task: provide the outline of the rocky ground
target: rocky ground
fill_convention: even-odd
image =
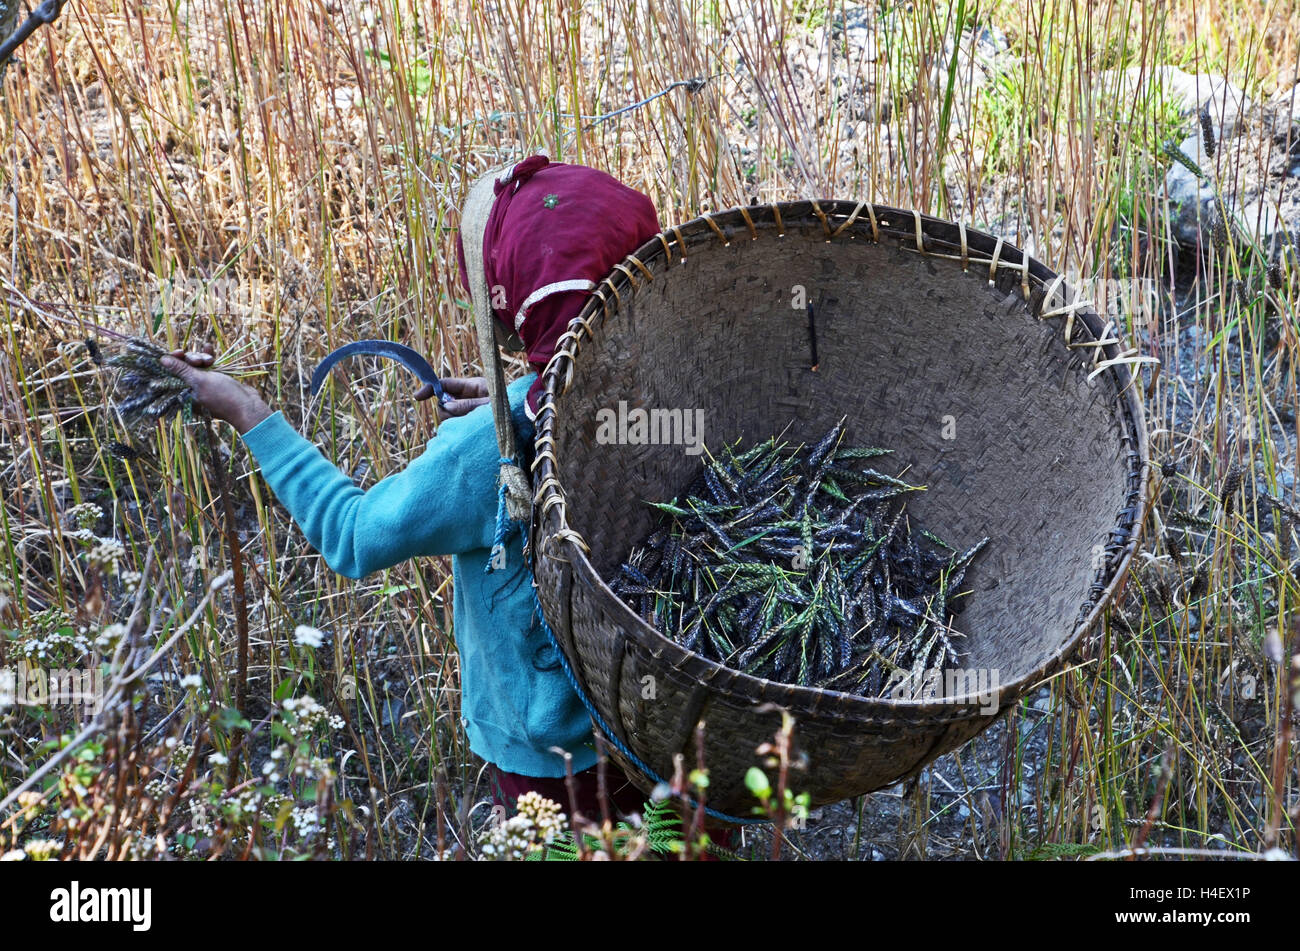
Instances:
[[[1273,261],[1283,254],[1300,255],[1300,85],[1282,89],[1265,102],[1253,102],[1240,89],[1223,80],[1169,68],[1159,77],[1169,94],[1181,100],[1185,113],[1197,117],[1194,132],[1170,151],[1173,161],[1165,178],[1174,238],[1186,247],[1223,241],[1225,230],[1230,228],[1242,239],[1258,247]]]

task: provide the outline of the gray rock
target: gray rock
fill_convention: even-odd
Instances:
[[[856,63],[861,59],[867,62],[874,62],[877,55],[877,32],[872,9],[864,4],[848,6],[842,13],[836,12],[832,19],[831,34],[831,44],[833,55],[842,56],[841,39],[847,48],[847,58],[850,63]]]
[[[1280,218],[1275,207],[1267,201],[1255,200],[1240,206],[1233,206],[1233,217],[1236,224],[1243,234],[1252,239],[1266,250],[1278,240],[1284,240],[1289,237],[1285,224]]]
[[[1204,74],[1190,74],[1173,67],[1165,67],[1161,72],[1166,92],[1172,97],[1180,98],[1188,111],[1207,111],[1214,125],[1217,139],[1229,138],[1236,134],[1251,103],[1243,91],[1225,79]]]
[[[1168,98],[1179,101],[1184,115],[1191,115],[1204,110],[1209,114],[1217,139],[1230,138],[1236,134],[1246,113],[1253,104],[1243,90],[1223,78],[1206,74],[1190,74],[1176,67],[1166,66],[1143,72],[1143,67],[1132,67],[1119,74],[1111,70],[1098,75],[1098,88],[1116,91],[1121,96],[1132,96],[1149,92],[1152,84],[1157,85]]]
[[[877,40],[874,31],[868,27],[851,27],[844,32],[848,63],[854,64],[860,61],[874,63],[877,57]]]
[[[858,120],[860,121],[847,121],[843,123],[843,138],[851,142],[858,142],[865,143],[868,129],[866,121]]]
[[[989,23],[977,28],[976,38],[977,48],[984,51],[986,55],[995,56],[1010,51],[1009,43],[1005,34],[1000,30]]]
[[[864,123],[868,122],[878,124],[884,124],[889,122],[892,116],[892,103],[888,98],[880,97],[873,97],[866,105],[863,113]],[[884,136],[887,140],[888,133]]]
[[[1293,123],[1300,123],[1300,82],[1294,86],[1280,91],[1274,96],[1272,101],[1275,106],[1280,108],[1284,113],[1289,112]]]
[[[966,29],[956,47],[958,87],[956,93],[965,101],[998,75],[1011,67],[1015,58],[1011,54],[1006,36],[991,25]],[[933,78],[937,88],[945,88],[950,61],[954,54],[954,45],[951,40],[946,42],[944,53],[935,67]],[[967,110],[958,109],[954,117],[961,124]]]
[[[853,4],[848,6],[842,11],[836,11],[832,19],[832,32],[852,30],[854,29],[869,30],[873,21],[872,8],[865,4]]]

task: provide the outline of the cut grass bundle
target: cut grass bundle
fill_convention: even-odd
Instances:
[[[897,499],[922,489],[864,464],[890,450],[842,447],[843,419],[818,444],[792,449],[773,438],[743,451],[738,442],[710,460],[681,502],[651,503],[665,518],[621,568],[613,589],[666,636],[712,660],[756,677],[877,697],[924,681],[928,673],[957,662],[962,634],[950,628],[951,617],[961,611],[962,585],[969,567],[988,539],[961,553],[928,532],[913,533]]]
[[[120,369],[114,387],[114,406],[129,430],[137,435],[156,422],[165,421],[178,413],[190,413],[194,394],[188,384],[180,377],[162,368],[161,359],[169,353],[145,337],[130,337],[122,339],[121,350],[106,359],[98,342],[92,338],[85,341],[87,350],[96,365],[106,369]]]

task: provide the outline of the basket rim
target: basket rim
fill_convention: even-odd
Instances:
[[[826,242],[864,237],[878,244],[892,242],[909,251],[962,262],[963,270],[988,266],[990,284],[1004,271],[1016,271],[1031,314],[1039,319],[1064,318],[1068,345],[1081,325],[1100,342],[1109,326],[1063,277],[1000,236],[915,211],[858,200],[806,199],[712,211],[661,231],[613,267],[557,342],[553,356],[542,372],[543,389],[536,415],[533,530],[537,557],[569,562],[578,577],[609,603],[634,641],[654,657],[702,685],[741,702],[774,702],[794,712],[837,715],[852,719],[952,722],[968,719],[976,712],[995,717],[1030,690],[1063,670],[1123,587],[1139,546],[1150,506],[1150,459],[1144,412],[1128,362],[1124,362],[1118,340],[1094,346],[1094,361],[1106,365],[1095,372],[1112,381],[1124,432],[1119,441],[1128,447],[1128,496],[1110,536],[1126,535],[1123,545],[1103,561],[1069,636],[1043,664],[997,687],[997,713],[987,713],[980,694],[969,693],[932,700],[865,696],[768,680],[728,668],[687,649],[660,633],[613,593],[589,559],[587,542],[569,525],[555,451],[556,399],[568,390],[583,335],[594,340],[593,324],[603,325],[630,289],[632,296],[674,261],[674,246],[681,262],[716,239],[722,244],[774,234],[784,240],[797,231],[805,240],[819,224]],[[1047,299],[1070,301],[1063,307],[1044,311]]]

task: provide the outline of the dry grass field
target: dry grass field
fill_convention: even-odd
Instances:
[[[939,215],[1005,236],[1086,289],[1138,357],[1157,476],[1142,555],[1097,647],[970,746],[935,763],[916,783],[819,810],[780,846],[785,857],[1035,859],[1109,855],[1140,846],[1178,855],[1296,853],[1300,798],[1296,724],[1300,550],[1296,549],[1300,242],[1300,11],[1278,0],[839,3],[720,0],[351,3],[347,0],[74,0],[23,46],[0,87],[0,667],[99,670],[111,707],[93,719],[76,706],[0,699],[0,856],[11,857],[441,858],[478,856],[491,802],[461,727],[449,564],[430,559],[354,583],[332,573],[270,495],[234,432],[182,418],[140,434],[125,430],[84,341],[144,334],[170,347],[207,344],[363,486],[417,455],[435,428],[409,377],[390,365],[356,364],[350,384],[309,396],[310,371],[329,349],[362,336],[403,340],[453,376],[478,371],[471,321],[456,274],[457,207],[479,170],[533,152],[602,168],[653,197],[665,225],[734,205],[807,197],[860,198]],[[770,832],[747,832],[743,856],[769,856]],[[1203,87],[1180,99],[1179,78],[1200,75]],[[129,684],[116,675],[150,664]]]

